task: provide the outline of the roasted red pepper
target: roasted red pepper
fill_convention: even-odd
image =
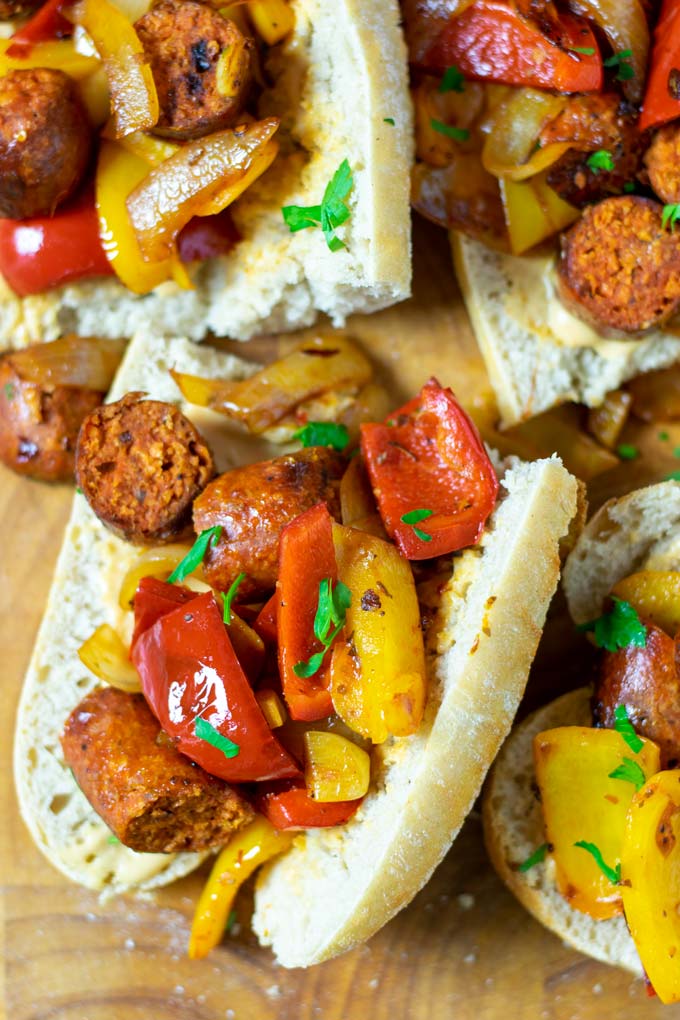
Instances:
[[[73,34],[73,23],[66,18],[61,12],[63,8],[70,5],[71,0],[47,0],[23,27],[13,34],[10,46],[7,51],[7,55],[11,57],[20,57],[25,56],[30,47],[37,43],[66,37]]]
[[[603,64],[597,41],[587,20],[563,13],[556,16],[554,38],[549,38],[530,18],[524,17],[508,0],[478,0],[449,21],[423,59],[423,66],[441,72],[453,64],[468,78],[512,85],[551,89],[563,92],[588,92],[601,90],[603,82]]]
[[[292,719],[311,721],[330,715],[333,710],[328,685],[330,654],[316,674],[306,679],[295,674],[294,667],[322,650],[323,646],[314,635],[314,621],[318,605],[320,583],[329,577],[333,585],[337,580],[337,569],[332,534],[332,519],[325,503],[321,503],[302,514],[283,529],[280,537],[277,624],[279,647],[279,669],[284,696]]]
[[[197,593],[183,586],[168,583],[153,577],[144,577],[140,582],[137,588],[134,599],[134,610],[135,626],[131,643],[131,648],[135,645],[138,638],[160,618],[178,607],[197,597]]]
[[[272,645],[276,645],[278,637],[277,630],[277,616],[279,597],[276,591],[264,605],[253,622],[253,628],[266,644]]]
[[[283,791],[259,793],[255,803],[256,808],[279,830],[327,827],[344,824],[354,815],[362,801],[320,802],[311,799],[305,788],[296,786]]]
[[[664,0],[659,20],[656,26],[644,100],[638,124],[640,131],[661,125],[680,116],[680,6],[676,0]]]
[[[384,424],[362,424],[361,429],[361,449],[385,527],[403,555],[410,559],[426,559],[449,553],[473,544],[480,538],[487,518],[494,508],[498,491],[498,481],[476,427],[457,402],[451,390],[430,379],[418,396],[391,415]]]
[[[300,768],[269,728],[231,645],[220,609],[212,592],[207,592],[161,617],[138,638],[131,655],[140,677],[143,693],[165,732],[175,739],[179,750],[212,774],[230,782],[241,782],[300,777]]]

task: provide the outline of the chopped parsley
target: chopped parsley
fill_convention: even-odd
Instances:
[[[246,577],[245,573],[241,572],[231,585],[226,593],[220,592],[223,604],[223,622],[227,625],[231,624],[232,614],[232,604],[235,597],[240,586]]]
[[[298,439],[304,447],[322,446],[331,447],[339,451],[343,451],[349,443],[349,434],[345,425],[328,422],[317,422],[311,421],[295,432],[293,438]]]
[[[635,460],[639,455],[639,450],[634,444],[618,444],[616,451],[618,456],[623,460]]]
[[[636,732],[630,719],[625,705],[621,704],[616,706],[614,714],[615,720],[614,728],[623,738],[634,753],[638,754],[644,745],[643,741]]]
[[[680,481],[680,471],[676,471],[668,474],[664,479],[666,481],[670,480],[671,481]]]
[[[308,678],[314,675],[320,668],[326,653],[345,624],[346,612],[351,604],[351,591],[339,580],[334,588],[330,578],[325,578],[319,584],[318,602],[313,627],[314,636],[324,646],[321,651],[311,656],[309,660],[298,662],[293,668],[295,675],[302,678]]]
[[[412,527],[414,533],[421,541],[428,542],[432,540],[432,535],[416,527],[417,524],[433,516],[434,510],[422,508],[420,509],[415,509],[403,515],[400,519],[402,522]]]
[[[444,93],[452,91],[460,93],[464,92],[465,77],[461,72],[454,64],[446,69],[443,76],[438,89],[439,93]]]
[[[524,873],[543,861],[550,849],[549,843],[544,843],[538,847],[535,851],[520,864],[517,869],[520,873]]]
[[[291,205],[282,208],[283,219],[292,233],[311,227],[321,226],[328,248],[334,253],[347,246],[336,234],[336,228],[346,222],[350,215],[346,200],[353,187],[354,181],[349,162],[345,158],[338,168],[326,188],[320,205],[307,207]]]
[[[658,433],[658,438],[660,441],[667,442],[670,438],[670,434],[666,431],[662,431]]]
[[[458,142],[463,142],[469,139],[470,134],[469,130],[450,125],[433,117],[430,122],[432,129]]]
[[[180,583],[202,563],[209,546],[217,542],[222,532],[222,526],[218,525],[202,531],[187,554],[174,569],[168,578],[168,583]]]
[[[680,219],[680,203],[670,203],[664,205],[662,213],[662,227],[666,227],[670,226],[671,232],[674,232],[676,222]]]
[[[237,913],[235,909],[232,909],[229,914],[227,920],[225,927],[225,933],[229,933],[232,929],[237,920]]]
[[[583,55],[589,56],[593,56],[596,52],[594,47],[585,47],[572,46],[568,47],[569,51]]]
[[[609,651],[614,651],[631,646],[640,647],[646,647],[646,628],[642,623],[634,607],[629,603],[613,596],[614,605],[611,611],[596,619],[577,626],[578,632],[593,632],[596,645]]]
[[[606,150],[599,150],[590,154],[586,161],[587,166],[596,174],[602,170],[606,171],[610,171],[614,170],[614,161],[610,152]]]
[[[383,122],[390,125],[394,126],[395,122],[394,118],[390,117],[385,117],[387,118],[383,118]]]
[[[621,878],[621,866],[619,862],[614,869],[605,863],[601,852],[596,845],[585,841],[578,841],[573,845],[587,851],[594,859],[596,863],[605,876],[612,884],[616,885],[620,884]]]
[[[81,495],[83,494],[83,490],[80,486],[76,486],[76,490],[75,488],[76,493]]]
[[[638,763],[625,756],[622,763],[609,774],[608,778],[618,779],[633,784],[637,792],[645,785],[646,779],[645,774],[642,768]]]
[[[12,401],[15,396],[15,388],[12,382],[7,382],[4,386],[4,392],[7,400]]]
[[[680,458],[680,446],[673,448],[673,456],[676,458]]]
[[[623,192],[626,194],[634,193],[636,186],[635,182],[630,181],[623,184]]]
[[[107,839],[107,844],[112,845],[116,845],[120,844],[120,839],[114,834],[110,834]]]
[[[632,50],[628,49],[620,52],[603,61],[603,67],[610,69],[616,68],[617,72],[614,79],[622,82],[631,80],[635,75],[635,71],[630,61],[632,57]]]
[[[194,725],[194,730],[195,736],[218,749],[229,759],[236,757],[240,750],[239,746],[223,735],[207,720],[201,717],[196,717]]]

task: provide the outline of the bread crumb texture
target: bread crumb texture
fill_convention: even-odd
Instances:
[[[323,312],[338,326],[354,311],[371,312],[409,297],[411,281],[409,183],[413,138],[406,55],[397,0],[336,0],[293,0],[297,24],[289,40],[271,52],[269,68],[274,84],[262,97],[260,115],[280,115],[282,152],[268,172],[246,192],[232,210],[243,239],[228,256],[206,262],[192,273],[194,289],[185,291],[168,281],[147,296],[135,296],[112,278],[77,282],[34,297],[17,298],[0,277],[0,343],[14,348],[67,333],[107,337],[131,336],[140,328],[161,335],[201,339],[208,333],[244,341],[257,334],[285,331],[310,324]],[[355,183],[349,198],[351,217],[338,231],[347,247],[335,254],[327,248],[321,229],[307,229],[291,235],[280,214],[283,205],[319,205],[326,186],[344,158],[350,162]]]

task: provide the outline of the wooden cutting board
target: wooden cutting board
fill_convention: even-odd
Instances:
[[[339,959],[307,971],[288,972],[274,965],[270,953],[259,948],[247,931],[247,904],[241,905],[241,925],[209,959],[192,963],[184,956],[189,922],[203,873],[193,876],[148,900],[121,900],[100,904],[95,895],[68,883],[34,848],[19,817],[11,781],[11,749],[16,701],[44,604],[73,492],[67,486],[48,487],[0,471],[0,637],[3,710],[0,716],[2,929],[5,963],[1,999],[11,1020],[367,1020],[574,1020],[680,1018],[680,1007],[663,1007],[646,996],[644,984],[568,950],[519,907],[490,869],[483,847],[479,815],[474,811],[444,863],[417,899],[367,945]],[[352,330],[375,359],[397,402],[415,392],[431,373],[453,387],[467,407],[478,410],[489,398],[489,388],[451,269],[445,235],[420,222],[416,226],[416,297],[393,310],[353,320]],[[588,679],[588,644],[575,636],[559,597],[554,603],[522,711]],[[589,492],[593,503],[663,477],[680,466],[672,451],[680,442],[680,428],[669,428],[670,441],[659,441],[657,429],[632,425],[624,438],[639,445],[642,456],[597,479]],[[239,347],[242,354],[272,354],[277,345],[272,341]]]

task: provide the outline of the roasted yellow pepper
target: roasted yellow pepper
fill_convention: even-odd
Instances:
[[[513,254],[521,254],[556,233],[566,228],[580,216],[580,210],[566,203],[546,182],[546,171],[524,181],[514,181],[508,178],[499,180],[507,227]]]
[[[101,624],[78,650],[78,655],[83,664],[98,678],[112,686],[128,692],[137,692],[141,690],[140,680],[135,668],[129,659],[128,648],[116,630],[108,624]]]
[[[613,587],[612,594],[630,603],[636,610],[640,616],[655,624],[666,632],[673,639],[680,630],[680,572],[643,570],[620,581]]]
[[[7,51],[12,44],[12,39],[1,39],[0,44],[0,76],[6,75],[10,70],[40,67],[62,70],[71,77],[78,80],[85,78],[94,73],[101,64],[97,57],[84,55],[76,51],[72,39],[56,40],[36,43],[30,46],[25,56],[8,56]]]
[[[336,733],[317,730],[309,730],[304,735],[305,761],[305,783],[311,797],[318,802],[339,802],[355,800],[366,796],[370,781],[370,757],[368,753],[352,741]]]
[[[256,30],[268,45],[273,45],[279,42],[293,29],[295,21],[292,9],[285,0],[250,0],[248,11],[252,22]]]

